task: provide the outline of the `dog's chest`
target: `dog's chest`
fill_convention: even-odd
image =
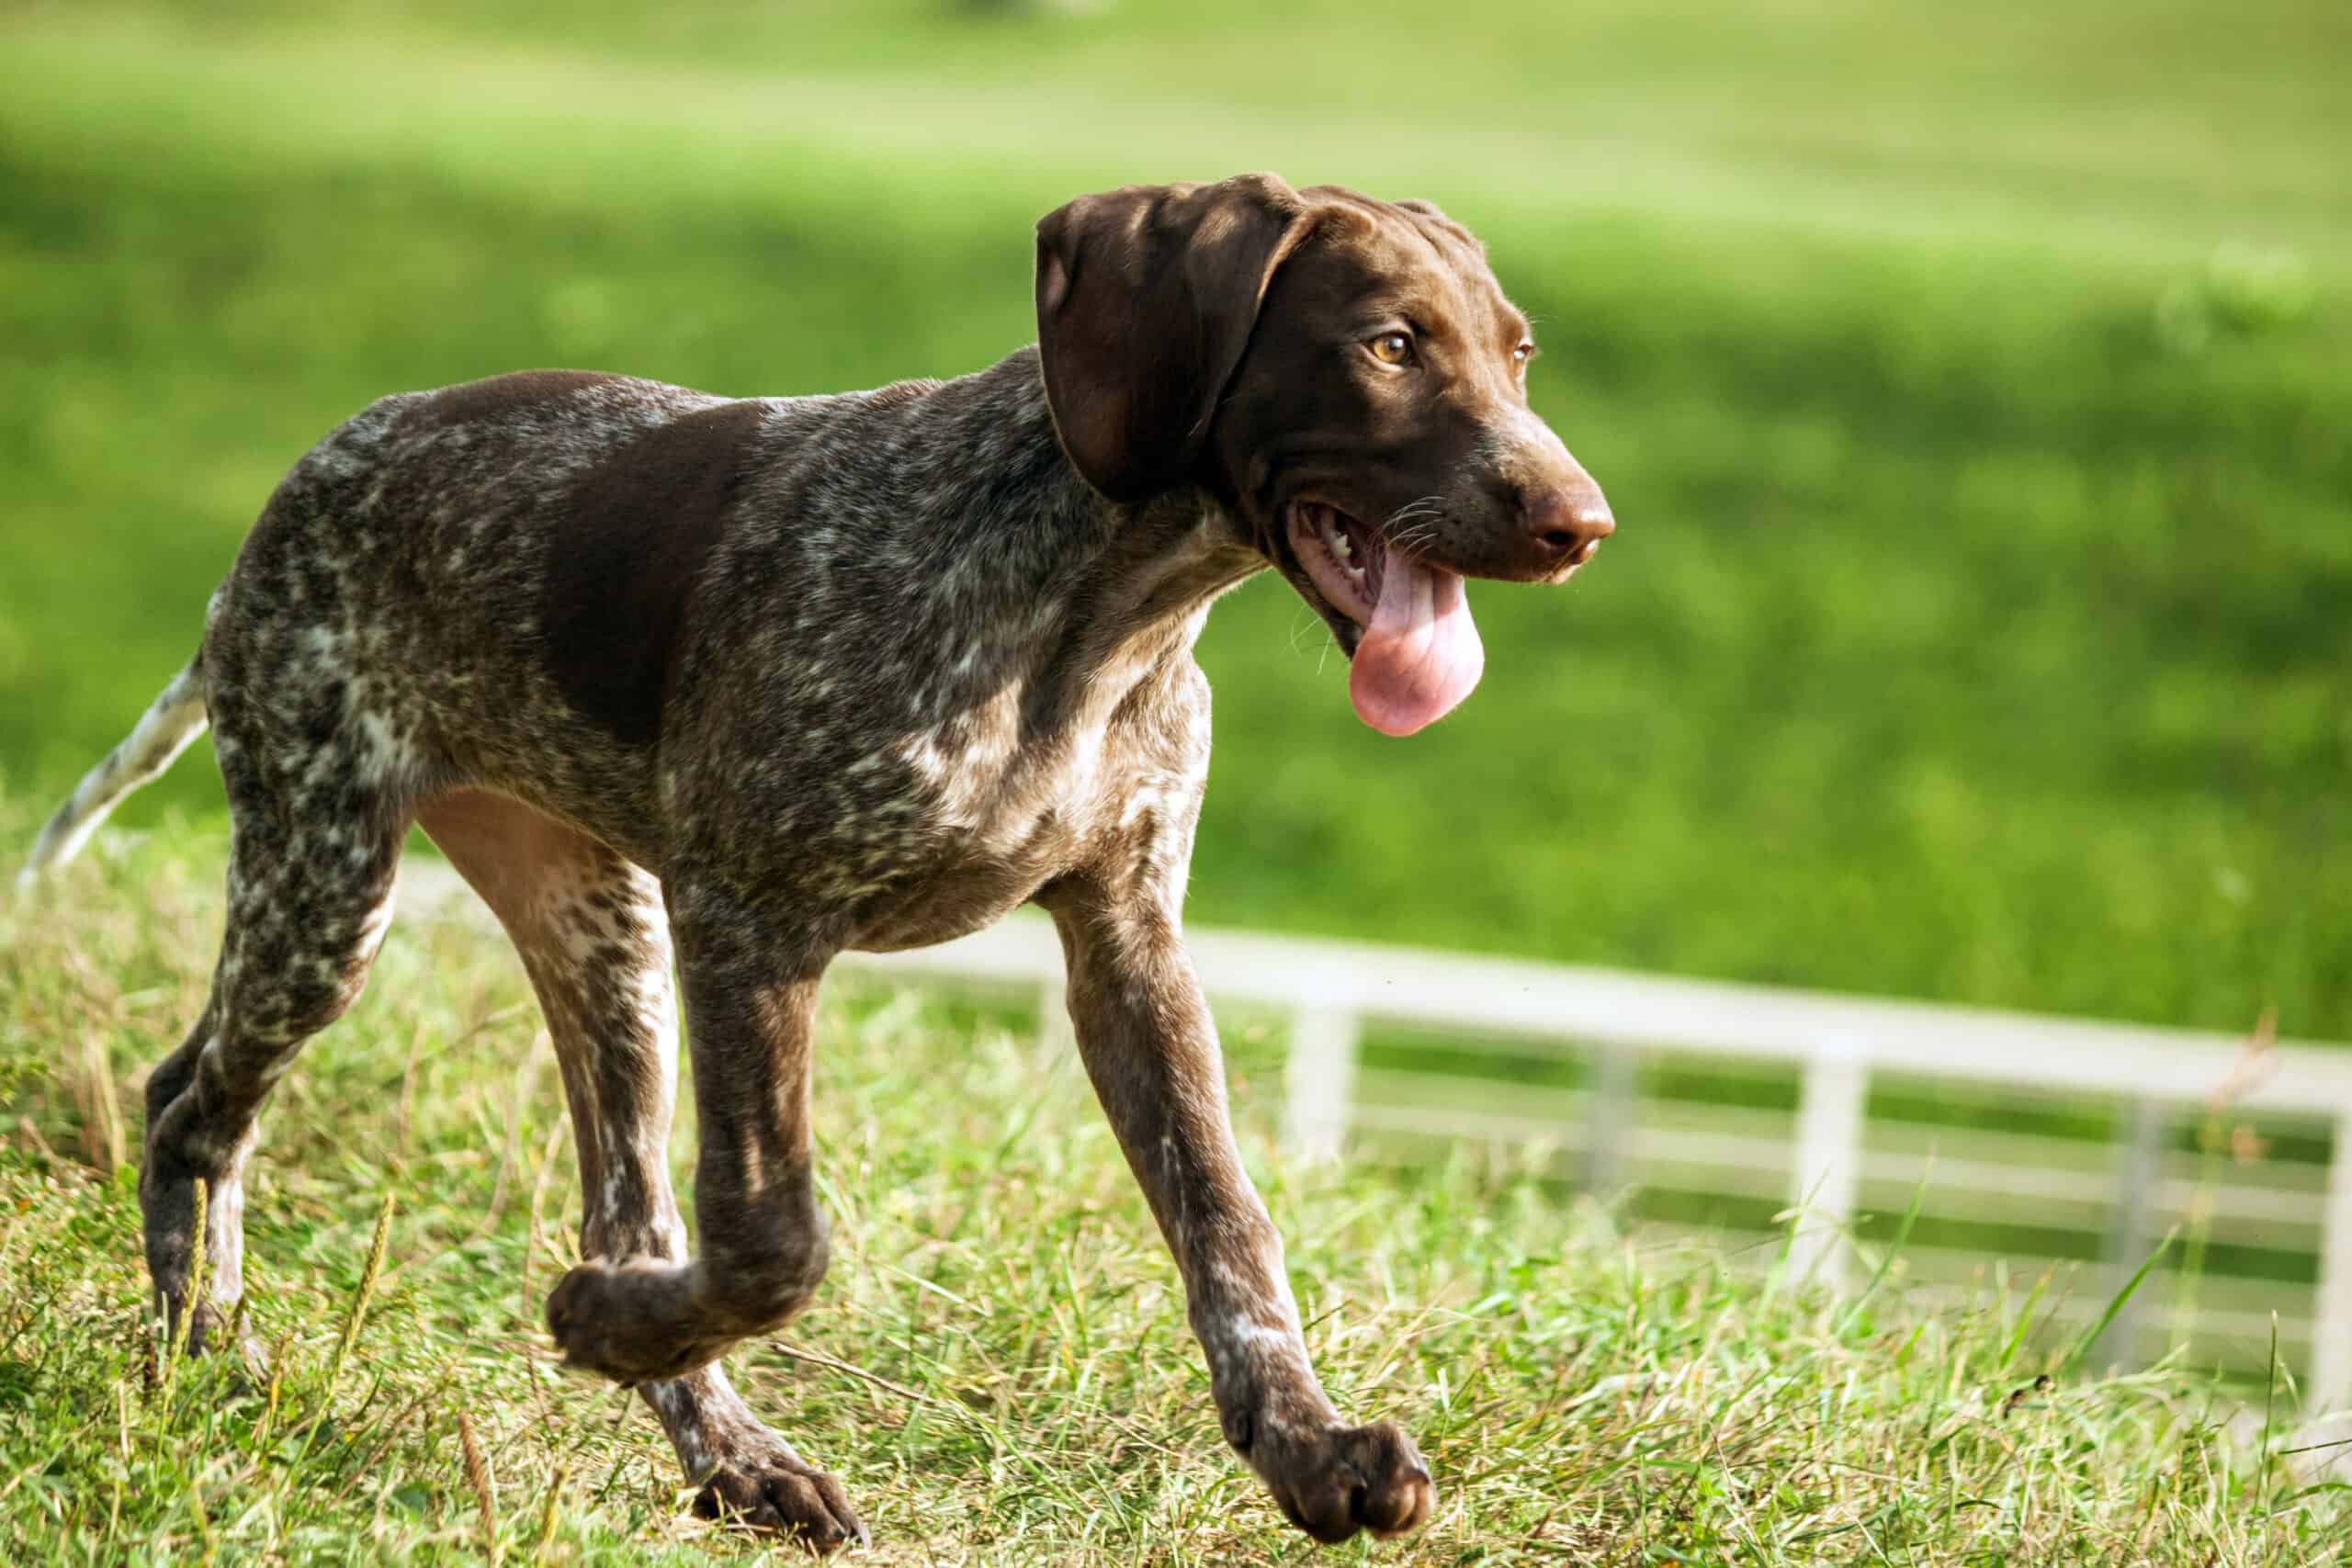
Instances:
[[[1034,732],[1014,691],[967,712],[957,723],[901,737],[894,748],[904,790],[884,813],[906,825],[891,836],[892,852],[871,863],[854,903],[853,946],[876,951],[926,945],[979,930],[1034,896],[1043,886],[1080,867],[1141,859],[1181,872],[1206,776],[1205,693],[1188,657],[1184,671],[1158,672],[1110,715],[1082,714],[1070,723]]]

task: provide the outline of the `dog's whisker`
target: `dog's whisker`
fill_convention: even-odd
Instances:
[[[1434,543],[1444,515],[1444,498],[1432,494],[1408,502],[1391,513],[1378,530],[1394,548],[1409,560],[1418,561]]]
[[[1435,543],[1443,520],[1442,516],[1427,515],[1413,520],[1390,536],[1390,544],[1408,559],[1419,561]]]
[[[1306,622],[1306,614],[1295,616],[1285,634],[1285,655],[1295,655],[1300,651],[1302,632]]]

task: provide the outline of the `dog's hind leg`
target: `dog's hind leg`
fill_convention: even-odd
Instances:
[[[524,959],[556,1048],[571,1114],[583,1192],[582,1256],[592,1258],[684,1263],[689,1247],[665,1164],[678,1058],[669,928],[657,879],[601,842],[512,799],[464,789],[429,802],[420,811],[421,823],[501,919]],[[678,1377],[640,1382],[638,1390],[659,1416],[697,1495],[695,1511],[797,1535],[820,1551],[866,1538],[865,1529],[834,1479],[807,1464],[784,1439],[756,1420],[715,1362]]]
[[[202,1349],[233,1312],[242,1293],[243,1179],[259,1109],[304,1042],[339,1016],[357,996],[390,919],[393,881],[409,813],[387,766],[329,684],[305,691],[282,682],[265,718],[235,694],[213,699],[217,752],[232,816],[225,930],[209,1001],[185,1043],[153,1071],[146,1084],[145,1156],[141,1182],[147,1259],[166,1325],[175,1328],[185,1309],[194,1254],[195,1183],[207,1183],[207,1289],[189,1326],[190,1344]]]

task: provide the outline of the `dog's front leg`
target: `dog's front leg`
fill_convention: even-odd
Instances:
[[[1410,1438],[1392,1424],[1350,1427],[1327,1399],[1310,1366],[1277,1232],[1242,1165],[1229,1125],[1220,1051],[1214,1026],[1181,936],[1171,899],[1151,891],[1075,878],[1057,885],[1041,899],[1055,916],[1068,961],[1069,1006],[1085,1066],[1183,1276],[1192,1325],[1206,1354],[1224,1434],[1264,1482],[1291,1521],[1322,1542],[1340,1542],[1364,1528],[1383,1536],[1412,1529],[1430,1515],[1436,1496],[1427,1465]]]

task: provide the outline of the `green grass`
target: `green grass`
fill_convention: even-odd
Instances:
[[[237,6],[195,25],[143,9],[28,10],[0,50],[0,768],[17,791],[57,792],[119,735],[194,642],[203,601],[277,476],[318,434],[377,394],[543,363],[602,365],[736,392],[813,391],[978,367],[1028,338],[1028,224],[1075,189],[1256,164],[1441,197],[1489,238],[1498,273],[1543,322],[1534,399],[1610,489],[1624,531],[1567,592],[1480,589],[1490,674],[1461,715],[1402,745],[1355,724],[1322,632],[1279,583],[1256,582],[1217,611],[1202,652],[1216,688],[1219,745],[1193,885],[1194,919],[2239,1030],[2272,1005],[2287,1035],[2352,1035],[2352,321],[2339,7],[2273,0],[2256,16],[2192,7],[1993,6],[1945,17],[1937,50],[1838,4],[1786,4],[1699,23],[1680,8],[1594,21],[1528,6],[1481,28],[1426,7],[1375,10],[1356,28],[1315,7],[1206,28],[1157,4],[988,23],[948,6],[569,8]],[[216,786],[193,761],[131,815],[219,810]]]
[[[240,1394],[213,1365],[164,1361],[145,1322],[134,1180],[119,1145],[136,1135],[137,1079],[197,1010],[218,919],[219,843],[177,828],[134,849],[112,839],[29,905],[0,908],[0,1535],[16,1562],[480,1562],[485,1529],[458,1429],[463,1413],[487,1458],[490,1529],[503,1560],[695,1562],[762,1549],[683,1518],[666,1444],[628,1397],[554,1372],[537,1314],[571,1253],[580,1204],[552,1063],[513,956],[469,925],[397,926],[367,998],[306,1054],[266,1112],[248,1210],[249,1331],[277,1349],[272,1379]],[[1443,1504],[1419,1539],[1375,1552],[1395,1563],[2338,1563],[2352,1535],[2344,1486],[2315,1481],[2291,1431],[2292,1390],[2227,1389],[2178,1366],[2119,1377],[2079,1363],[2030,1281],[1933,1313],[1906,1301],[1899,1265],[1866,1302],[1828,1302],[1752,1257],[1622,1239],[1606,1213],[1462,1165],[1419,1173],[1290,1168],[1267,1137],[1280,1081],[1272,1048],[1240,1042],[1232,1083],[1247,1155],[1278,1216],[1322,1374],[1344,1407],[1407,1421],[1432,1457]],[[987,1017],[850,991],[825,1006],[818,1098],[822,1195],[836,1227],[832,1277],[788,1336],[735,1358],[747,1398],[842,1477],[877,1533],[872,1562],[1223,1563],[1329,1561],[1288,1530],[1221,1445],[1171,1270],[1074,1061]],[[390,1206],[384,1269],[366,1279],[371,1235]],[[690,1117],[673,1153],[681,1172],[693,1157]]]

